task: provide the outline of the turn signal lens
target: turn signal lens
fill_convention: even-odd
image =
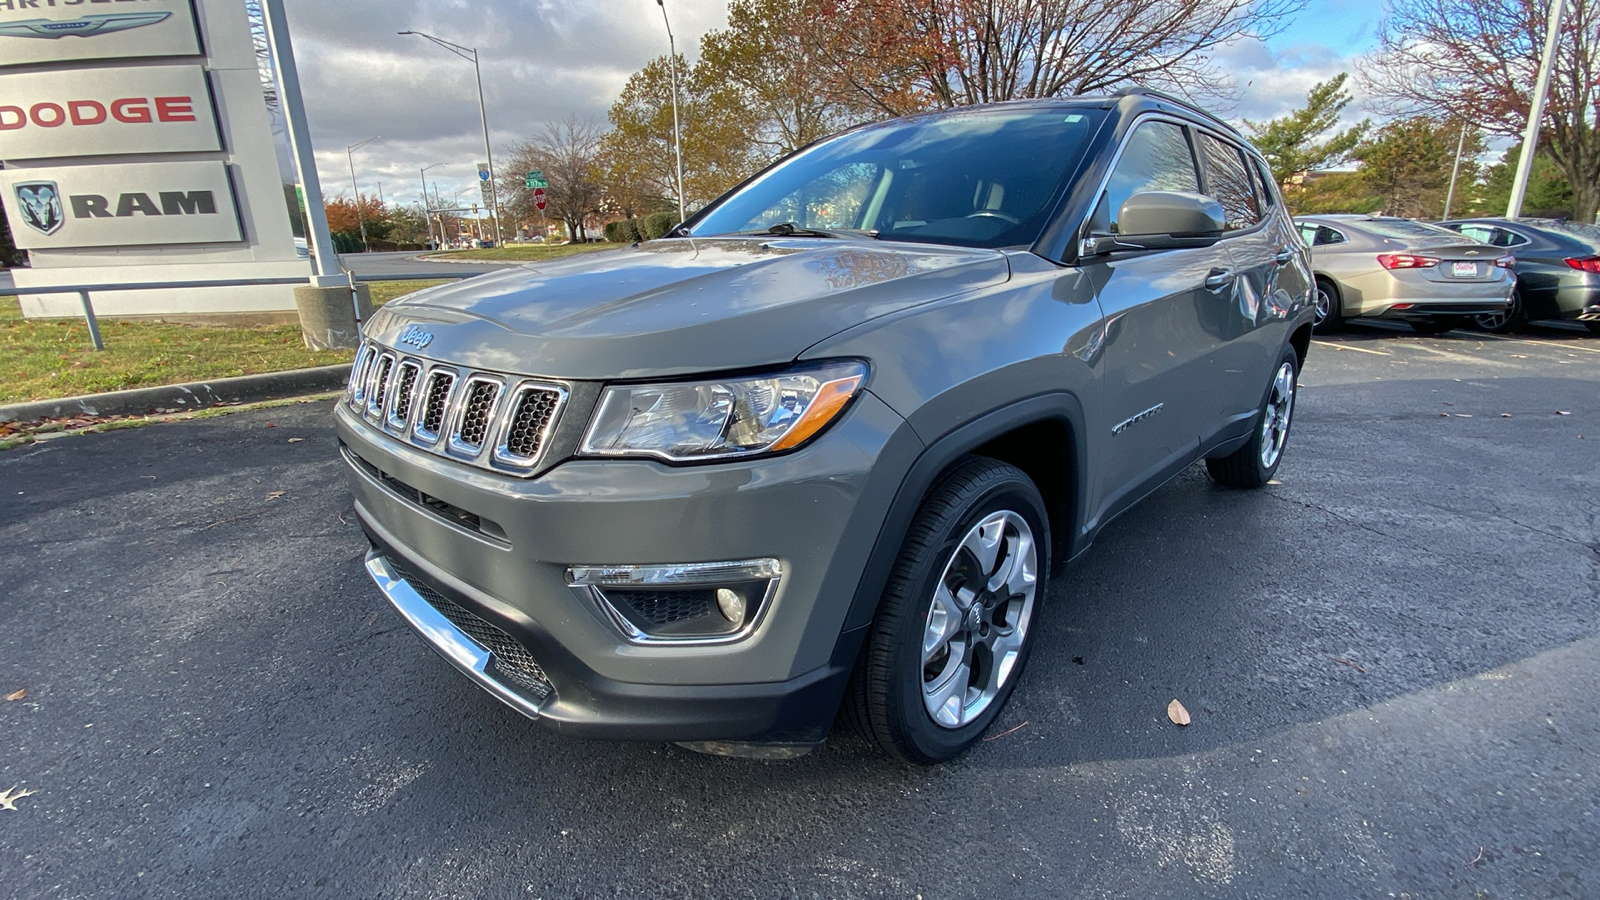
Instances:
[[[1566,259],[1567,265],[1574,269],[1590,273],[1600,273],[1600,256],[1595,257],[1579,258],[1570,258]]]
[[[1441,259],[1411,254],[1400,253],[1396,254],[1377,254],[1377,261],[1387,270],[1433,267],[1439,263]]]

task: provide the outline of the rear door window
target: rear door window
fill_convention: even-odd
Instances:
[[[1249,229],[1260,222],[1260,213],[1242,152],[1236,147],[1209,134],[1201,134],[1200,140],[1205,166],[1207,191],[1223,206],[1226,230]]]
[[[1122,204],[1135,193],[1143,191],[1183,191],[1199,193],[1200,187],[1193,155],[1185,128],[1175,123],[1153,119],[1140,124],[1129,138],[1113,170],[1101,199],[1091,220],[1091,230],[1098,235],[1116,233],[1117,219]]]

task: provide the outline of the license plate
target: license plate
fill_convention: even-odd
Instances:
[[[1478,275],[1478,268],[1476,263],[1472,262],[1452,262],[1452,275],[1456,277],[1474,277]]]

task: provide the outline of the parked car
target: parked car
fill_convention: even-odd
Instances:
[[[1481,218],[1443,222],[1441,226],[1514,253],[1518,286],[1512,307],[1505,313],[1479,315],[1475,321],[1484,330],[1501,333],[1520,330],[1532,319],[1581,320],[1591,331],[1600,335],[1600,226],[1555,219],[1527,218]]]
[[[1468,315],[1505,315],[1516,283],[1513,256],[1476,240],[1464,240],[1461,234],[1421,222],[1395,217],[1357,215],[1312,215],[1295,219],[1305,242],[1311,246],[1316,285],[1317,331],[1324,333],[1339,330],[1347,318],[1362,317],[1404,320],[1421,334],[1437,334],[1465,324]]]
[[[1036,643],[1052,569],[1084,551],[1108,521],[1201,458],[1219,485],[1260,488],[1282,462],[1313,318],[1309,261],[1263,160],[1232,127],[1180,100],[1141,90],[1114,96],[1041,100],[948,110],[859,127],[794,152],[693,216],[668,237],[422,291],[386,305],[369,322],[336,422],[356,511],[374,546],[365,563],[376,584],[425,640],[486,691],[533,719],[573,736],[679,742],[701,751],[774,757],[801,754],[825,740],[839,708],[888,756],[927,765],[969,748],[1001,713]]]

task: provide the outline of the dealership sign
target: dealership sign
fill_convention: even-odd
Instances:
[[[91,69],[70,71],[0,74],[0,159],[12,160],[141,153],[215,151],[222,147],[207,78],[201,66],[185,65],[130,68],[112,71]]]
[[[114,4],[105,0],[0,0],[0,67],[38,63],[200,55],[202,51],[192,0],[119,0]]]
[[[228,168],[218,161],[104,165],[0,170],[0,191],[16,245],[24,250],[143,245],[238,242],[244,238]]]

